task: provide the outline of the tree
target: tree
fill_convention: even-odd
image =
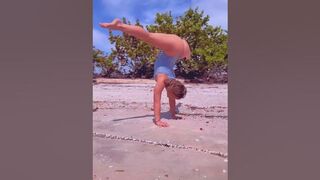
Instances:
[[[194,9],[189,9],[183,16],[179,17],[176,24],[177,28],[176,34],[181,37],[187,40],[190,46],[192,52],[192,56],[191,60],[187,61],[180,61],[178,65],[178,73],[189,78],[202,76],[216,66],[223,65],[227,63],[226,59],[227,49],[227,35],[225,31],[220,27],[214,27],[208,24],[210,19],[209,15],[205,16],[203,11],[199,12],[198,8]]]
[[[104,55],[103,51],[100,50],[94,47],[93,48],[93,64],[97,63],[102,67],[104,75],[108,76],[109,75],[116,70],[115,65],[109,57],[108,55]]]
[[[228,37],[227,32],[220,27],[214,27],[209,24],[210,16],[204,16],[204,12],[199,10],[198,8],[193,9],[189,8],[182,16],[174,18],[170,12],[164,13],[157,13],[153,24],[146,26],[146,29],[150,32],[156,32],[176,34],[187,41],[189,44],[192,52],[191,59],[187,61],[178,61],[176,71],[176,75],[185,78],[193,79],[194,78],[201,78],[209,75],[213,71],[222,70],[226,70],[227,64],[227,45]],[[130,76],[135,77],[144,77],[149,78],[153,76],[153,66],[158,50],[132,36],[125,33],[122,35],[113,35],[112,31],[109,31],[109,39],[112,44],[115,44],[115,48],[107,58],[109,63],[112,62],[122,68],[127,69]],[[143,27],[137,19],[135,25]],[[124,18],[123,18],[123,23],[132,24]]]
[[[113,61],[117,63],[121,67],[126,67],[126,69],[129,69],[129,75],[135,77],[140,77],[144,76],[147,78],[153,77],[153,64],[156,58],[157,50],[146,43],[137,39],[136,38],[125,33],[123,33],[123,36],[119,35],[113,35],[112,31],[109,31],[109,39],[111,44],[115,44],[115,50],[114,48],[108,58]],[[135,25],[143,27],[137,19]],[[124,18],[123,18],[123,23],[132,24]]]

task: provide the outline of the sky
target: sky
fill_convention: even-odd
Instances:
[[[147,25],[152,24],[156,13],[168,12],[171,11],[172,15],[175,17],[181,16],[187,9],[199,7],[199,10],[203,10],[205,15],[210,15],[210,20],[209,24],[216,26],[220,26],[227,31],[228,27],[228,19],[227,14],[228,16],[227,8],[228,10],[227,0],[143,0],[93,0],[93,46],[107,53],[110,52],[113,45],[111,45],[108,39],[108,30],[101,28],[99,25],[100,22],[111,22],[115,18],[120,18],[124,17],[130,21],[134,23],[138,18],[143,26]],[[119,34],[120,32],[113,31],[116,33],[114,34]]]

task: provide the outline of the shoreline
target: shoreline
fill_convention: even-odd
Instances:
[[[93,83],[96,84],[101,84],[105,83],[112,84],[137,84],[141,83],[152,84],[156,83],[154,79],[133,78],[104,78],[98,77],[100,78],[93,78]],[[193,80],[177,78],[176,79],[186,84],[193,84],[198,85],[196,84],[211,85],[228,85],[228,83],[218,83],[206,82],[202,82],[199,80]]]

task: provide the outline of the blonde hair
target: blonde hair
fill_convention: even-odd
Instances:
[[[165,83],[165,87],[171,90],[175,96],[176,99],[180,99],[185,97],[187,92],[187,90],[185,86],[179,81],[175,79],[166,79],[164,83]]]

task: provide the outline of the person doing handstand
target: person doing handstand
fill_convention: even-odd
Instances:
[[[154,78],[156,82],[154,89],[153,103],[154,117],[154,122],[157,126],[162,127],[167,127],[170,125],[168,123],[162,120],[160,116],[161,112],[161,95],[164,88],[166,88],[167,96],[169,100],[170,112],[172,119],[179,119],[176,115],[176,99],[184,98],[187,92],[186,87],[179,81],[175,77],[174,71],[173,69],[175,64],[178,59],[190,59],[191,53],[189,46],[187,41],[174,34],[157,33],[153,33],[145,31],[142,27],[133,25],[129,25],[124,23],[119,19],[115,19],[110,23],[100,23],[100,27],[107,28],[113,30],[119,30],[130,35],[135,37],[140,40],[145,42],[154,47],[160,49],[160,51],[155,62],[154,67]]]

